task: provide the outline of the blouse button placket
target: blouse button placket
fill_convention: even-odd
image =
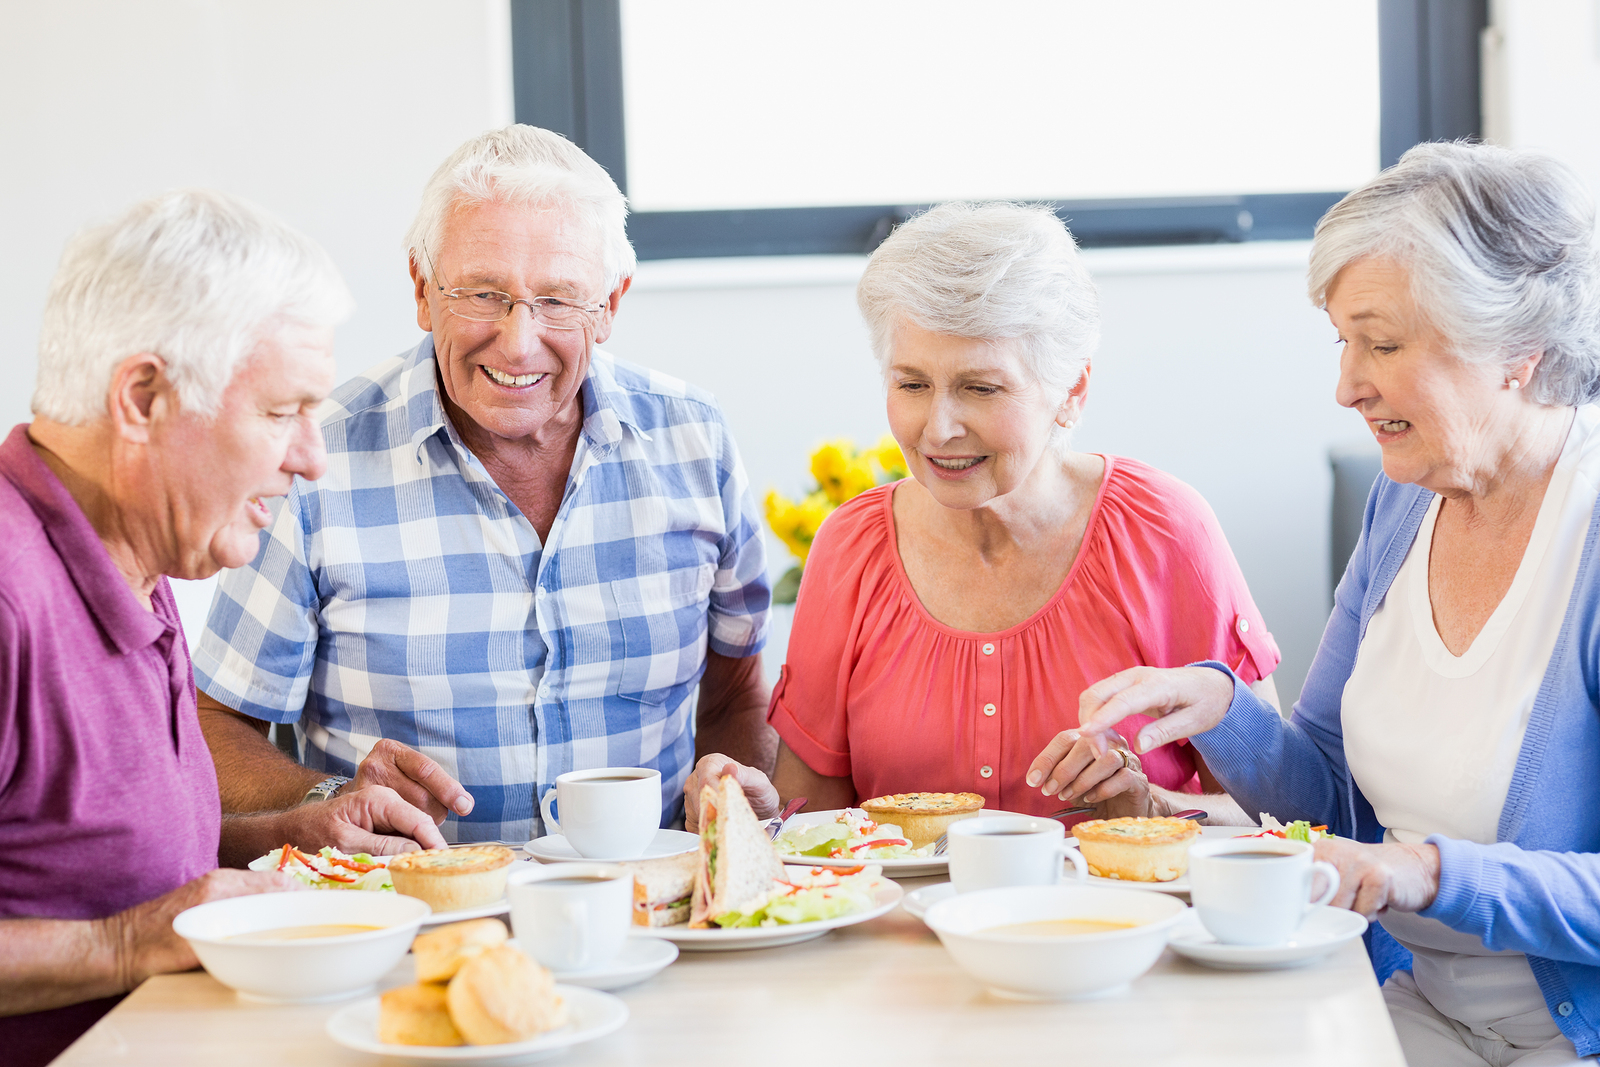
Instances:
[[[996,769],[1001,766],[1002,743],[1001,721],[997,714],[998,707],[1004,702],[1002,661],[1004,657],[997,655],[998,647],[994,642],[985,642],[978,647],[981,654],[977,657],[977,677],[976,694],[980,715],[976,722],[974,761],[978,775],[985,782],[992,782]]]

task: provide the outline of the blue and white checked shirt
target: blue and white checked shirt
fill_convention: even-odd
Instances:
[[[595,351],[581,394],[585,420],[548,548],[461,440],[440,403],[432,337],[337,389],[322,423],[329,456],[328,474],[315,483],[297,479],[250,565],[224,574],[193,660],[198,686],[217,700],[268,722],[294,722],[306,765],[346,775],[383,736],[409,744],[435,759],[472,793],[476,807],[465,820],[450,816],[442,829],[447,840],[525,840],[542,834],[537,801],[564,771],[604,766],[654,767],[662,773],[664,822],[674,817],[693,758],[691,696],[703,672],[706,649],[737,659],[758,653],[764,644],[769,600],[763,545],[741,460],[722,414],[709,393]]]

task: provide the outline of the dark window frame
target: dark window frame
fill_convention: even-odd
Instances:
[[[516,121],[546,127],[570,138],[604,166],[626,193],[627,180],[622,73],[620,0],[511,0]],[[1488,22],[1488,0],[1379,0],[1380,146],[1381,166],[1391,166],[1411,144],[1481,135],[1480,85],[1480,38]],[[899,223],[929,204],[651,212],[630,215],[629,234],[641,259],[870,252]],[[1189,244],[1309,238],[1317,220],[1344,192],[1058,201],[1055,208],[1084,247]]]

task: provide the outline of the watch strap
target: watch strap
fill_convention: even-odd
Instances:
[[[330,775],[310,789],[303,798],[302,803],[328,800],[345,784],[352,780],[349,776],[339,775]]]

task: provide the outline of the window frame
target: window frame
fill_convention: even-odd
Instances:
[[[562,133],[584,149],[627,191],[620,0],[510,0],[516,120]],[[1386,168],[1416,142],[1481,136],[1481,34],[1488,24],[1488,0],[1379,0],[1380,162]],[[629,235],[641,260],[735,256],[869,253],[901,222],[931,204],[635,212],[629,217]],[[1345,191],[1267,194],[1243,192],[1228,196],[1056,201],[1054,207],[1084,248],[1308,239],[1321,216]]]

